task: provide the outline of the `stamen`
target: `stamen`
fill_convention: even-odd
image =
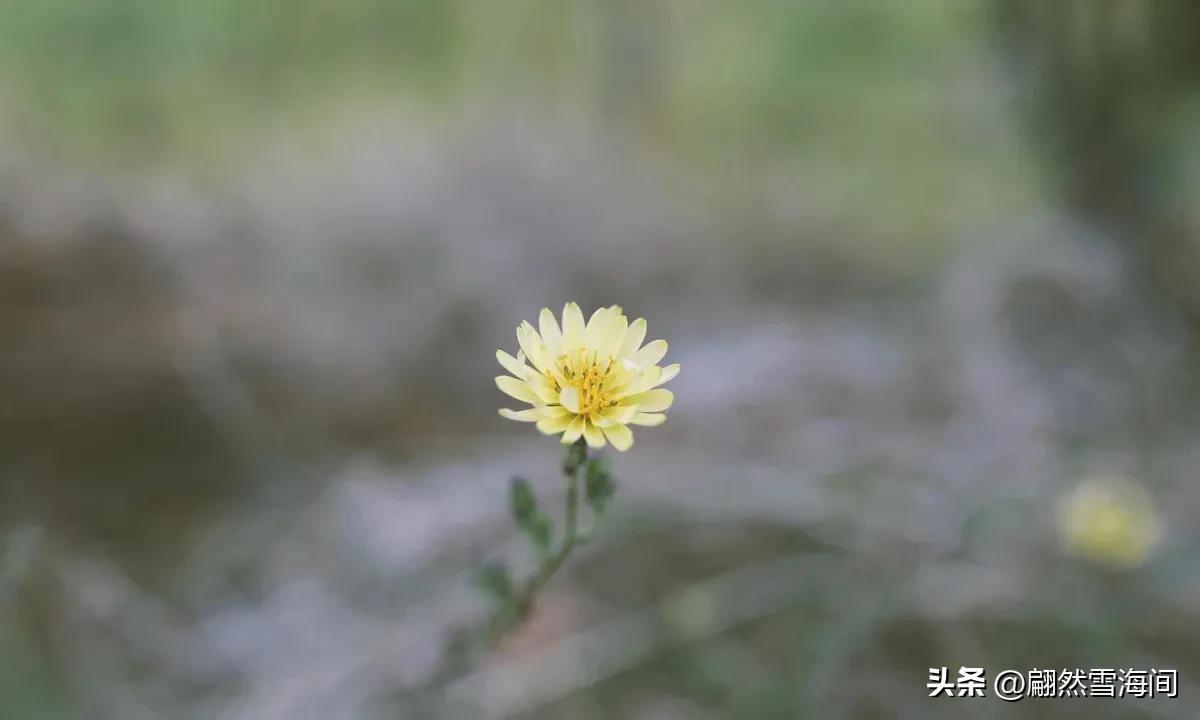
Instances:
[[[614,368],[621,367],[613,356],[607,355],[602,359],[597,350],[584,347],[575,352],[560,354],[556,360],[556,366],[564,380],[561,385],[550,375],[546,375],[560,393],[563,386],[573,387],[578,391],[581,414],[587,415],[615,405],[617,401],[608,399],[609,386],[614,385],[615,373]]]

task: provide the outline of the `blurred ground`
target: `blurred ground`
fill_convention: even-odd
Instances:
[[[258,8],[218,1],[14,2],[0,28],[0,718],[556,718],[1187,717],[1197,689],[1196,434],[1196,78],[1195,9],[1188,4],[1062,3],[618,3],[306,2]],[[586,308],[617,302],[671,343],[670,360],[683,364],[669,421],[613,460],[621,488],[604,532],[552,585],[529,624],[491,653],[463,645],[485,610],[471,577],[486,559],[527,557],[506,516],[507,478],[526,474],[549,503],[560,491],[558,445],[496,415],[494,348],[515,348],[514,326],[572,298]],[[1058,499],[1092,477],[1124,477],[1147,488],[1166,534],[1153,556],[1134,569],[1108,569],[1063,551],[1056,528]],[[1178,668],[1179,699],[928,699],[928,668]]]

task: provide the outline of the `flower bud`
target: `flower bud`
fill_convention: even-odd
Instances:
[[[580,467],[587,460],[587,452],[586,445],[582,439],[569,446],[567,452],[563,465],[563,470],[566,475],[573,477]]]

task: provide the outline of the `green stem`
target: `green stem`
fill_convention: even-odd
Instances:
[[[575,467],[564,466],[567,483],[565,506],[565,524],[563,541],[557,551],[543,562],[539,570],[527,583],[514,600],[518,617],[524,618],[531,609],[534,598],[560,568],[576,546],[578,538],[579,475],[583,470],[586,458],[586,445],[581,437],[572,448],[568,448],[568,457],[573,452],[578,452],[581,460]]]

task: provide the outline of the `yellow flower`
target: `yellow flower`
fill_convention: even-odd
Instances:
[[[563,308],[561,327],[549,308],[541,310],[538,330],[525,321],[516,329],[520,349],[516,357],[498,349],[497,360],[513,376],[497,376],[496,383],[501,391],[533,407],[520,410],[500,409],[500,415],[509,419],[535,423],[543,434],[562,434],[561,441],[567,445],[583,437],[591,448],[604,447],[606,440],[622,452],[634,443],[629,425],[654,426],[664,422],[674,394],[658,387],[679,374],[679,364],[660,367],[657,363],[666,355],[667,343],[661,339],[642,345],[646,332],[646,321],[640,318],[630,323],[619,306],[597,309],[585,325],[580,307],[572,301]]]
[[[1068,550],[1096,562],[1126,569],[1141,564],[1157,546],[1161,536],[1161,528],[1150,498],[1141,486],[1127,481],[1114,479],[1097,479],[1084,482],[1065,498],[1060,507],[1060,530],[1063,541]]]

